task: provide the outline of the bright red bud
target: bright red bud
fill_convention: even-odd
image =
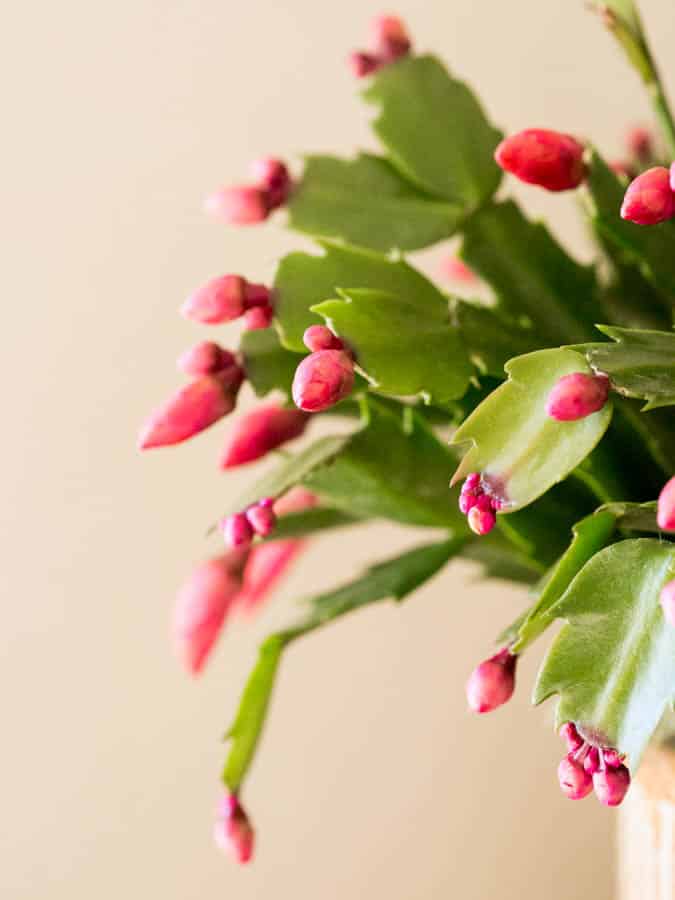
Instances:
[[[230,274],[211,279],[195,291],[185,302],[180,310],[183,316],[203,324],[218,324],[231,321],[243,315],[246,306],[245,301],[247,284],[245,279],[238,275]]]
[[[662,608],[665,619],[670,625],[675,627],[675,580],[672,580],[665,585],[660,594],[660,604]]]
[[[657,523],[659,528],[663,530],[670,531],[675,530],[675,475],[664,485],[659,495],[657,507]]]
[[[477,536],[482,536],[490,532],[496,526],[496,516],[489,499],[486,495],[482,495],[476,498],[475,504],[471,502],[469,493],[460,497],[460,511],[464,507],[468,507],[468,512],[467,521],[470,528]]]
[[[477,713],[483,713],[492,711],[507,702],[512,696],[515,686],[515,672],[517,657],[504,648],[492,657],[480,664],[472,673],[466,685],[466,692],[468,704],[471,710]]]
[[[228,445],[220,462],[221,468],[229,468],[251,462],[261,458],[271,451],[300,436],[304,432],[309,418],[307,414],[297,409],[286,409],[274,403],[256,408],[238,420],[233,427]]]
[[[209,195],[206,199],[204,206],[206,212],[213,217],[227,224],[242,225],[256,224],[267,219],[270,209],[268,193],[265,189],[254,186],[235,186],[220,188]]]
[[[234,409],[239,388],[243,379],[243,372],[239,366],[235,364],[214,375],[202,376],[180,389],[164,404],[152,413],[144,425],[139,436],[139,449],[147,449],[155,447],[177,444],[201,432]]]
[[[354,368],[353,361],[345,352],[338,350],[324,350],[312,353],[303,360],[296,369],[292,386],[293,399],[297,407],[308,412],[319,412],[331,407],[349,395],[354,385]]]
[[[623,764],[616,768],[609,768],[596,772],[593,776],[593,786],[598,800],[604,805],[612,807],[617,806],[622,802],[628,790],[631,780],[630,773]]]
[[[502,169],[511,173],[526,183],[534,184],[555,192],[573,189],[579,186],[586,176],[586,168],[583,160],[584,146],[572,136],[546,129],[527,129],[504,139],[495,150],[495,160]]]
[[[549,394],[546,404],[546,411],[548,416],[558,421],[574,421],[585,417],[602,409],[607,401],[610,387],[608,378],[603,375],[595,375],[583,373],[572,373],[559,379]]]
[[[654,167],[644,172],[632,181],[626,190],[620,212],[621,218],[639,225],[654,225],[670,219],[675,215],[675,195],[671,188],[669,170],[664,167]]]
[[[236,796],[230,795],[223,798],[218,805],[216,821],[214,827],[214,840],[217,846],[229,854],[237,863],[244,864],[249,862],[253,855],[254,839],[254,832],[248,817]]]
[[[237,363],[234,355],[217,344],[209,341],[203,341],[194,345],[183,353],[178,359],[177,364],[179,369],[189,375],[195,376],[212,374]]]

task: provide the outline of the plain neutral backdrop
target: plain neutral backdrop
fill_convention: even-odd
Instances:
[[[260,229],[230,230],[203,217],[201,199],[213,187],[242,177],[251,158],[270,151],[297,162],[304,150],[350,152],[370,143],[366,116],[343,58],[365,40],[370,17],[383,10],[378,0],[342,0],[338,5],[296,0],[116,0],[16,3],[5,11],[0,59],[2,103],[3,501],[0,511],[3,597],[0,894],[12,900],[112,900],[120,897],[330,900],[367,897],[391,900],[610,897],[613,814],[594,803],[570,804],[558,791],[555,772],[563,747],[551,728],[551,709],[530,710],[527,696],[543,647],[537,647],[522,664],[520,691],[508,709],[478,720],[465,711],[463,682],[498,630],[526,602],[522,593],[497,583],[478,583],[471,567],[454,566],[401,607],[385,606],[361,613],[293,647],[284,663],[265,739],[245,796],[258,830],[257,860],[240,870],[213,849],[210,833],[223,750],[220,738],[262,635],[291,616],[296,598],[350,576],[367,560],[392,554],[417,536],[385,525],[317,541],[258,620],[233,623],[203,679],[190,682],[175,662],[168,642],[168,618],[177,584],[208,550],[203,529],[253,473],[222,475],[214,465],[227,423],[183,447],[139,457],[133,445],[144,415],[179,382],[173,359],[203,332],[175,314],[187,291],[206,278],[229,270],[268,280],[281,253],[304,242],[284,231],[282,218]],[[618,154],[625,125],[650,119],[641,87],[582,0],[401,0],[395,9],[408,21],[418,48],[434,50],[477,89],[493,119],[508,131],[538,124],[591,136],[608,155]],[[584,255],[573,199],[517,189],[530,211],[552,217],[565,241]],[[675,17],[669,0],[644,0],[642,7],[657,51],[668,61],[675,45]],[[433,274],[439,253],[422,261]],[[237,328],[220,334],[233,344]]]

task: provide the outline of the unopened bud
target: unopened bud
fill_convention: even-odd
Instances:
[[[601,765],[600,750],[596,747],[590,747],[583,761],[583,766],[586,772],[591,776],[600,769]]]
[[[612,807],[617,806],[622,802],[629,788],[631,779],[629,771],[623,764],[616,768],[606,768],[597,772],[593,776],[593,787],[599,801],[604,805]]]
[[[253,537],[253,530],[245,513],[235,513],[224,518],[219,524],[226,545],[232,548],[246,548],[250,544]]]
[[[649,162],[653,155],[653,141],[652,136],[649,130],[642,126],[635,126],[626,132],[626,146],[629,152],[643,164]]]
[[[664,485],[659,494],[657,509],[657,524],[660,529],[668,531],[675,530],[675,475]]]
[[[269,536],[272,532],[276,524],[277,518],[271,506],[267,504],[259,503],[249,508],[246,512],[246,516],[251,527],[255,533],[263,537]]]
[[[270,208],[276,208],[282,205],[288,198],[291,186],[291,178],[287,167],[281,160],[273,157],[267,157],[256,160],[251,166],[251,174],[257,186],[267,191],[268,204]]]
[[[204,324],[218,324],[231,321],[241,316],[245,309],[246,280],[238,275],[230,274],[211,279],[195,291],[185,302],[181,308],[182,315],[189,319]]]
[[[386,15],[375,18],[372,24],[372,47],[375,56],[386,62],[390,62],[408,54],[411,48],[411,42],[405,26],[400,18],[390,15]]]
[[[208,341],[203,341],[197,343],[180,355],[177,362],[178,368],[186,374],[195,376],[212,374],[237,363],[234,355],[214,342]]]
[[[517,657],[504,648],[492,657],[480,664],[472,673],[466,685],[466,692],[468,704],[471,710],[477,713],[485,713],[494,710],[509,700],[513,693],[515,685],[515,672]]]
[[[358,78],[362,78],[372,74],[378,70],[382,65],[381,60],[372,54],[363,52],[353,52],[348,58],[348,64],[354,76]]]
[[[670,219],[675,215],[675,196],[671,188],[669,170],[664,167],[657,166],[649,169],[641,174],[631,182],[626,190],[620,212],[621,218],[640,225],[654,225]]]
[[[292,396],[297,407],[307,412],[319,412],[331,407],[349,395],[354,385],[354,363],[345,352],[338,350],[324,350],[312,353],[303,360],[296,369],[292,386]]]
[[[230,439],[220,463],[222,468],[229,468],[254,461],[289,441],[298,437],[304,432],[309,418],[307,414],[295,408],[284,408],[276,404],[270,404],[259,407],[246,415],[236,422],[232,430]]]
[[[303,342],[308,349],[312,352],[323,350],[336,349],[343,349],[343,342],[332,333],[326,326],[320,325],[312,325],[307,328],[303,335]]]
[[[496,526],[496,517],[494,511],[489,508],[484,508],[480,503],[481,498],[478,498],[477,504],[473,505],[467,500],[465,504],[470,506],[467,518],[468,524],[471,530],[478,536],[482,536],[490,532]]]
[[[586,176],[586,168],[583,160],[584,148],[581,143],[569,135],[546,129],[527,129],[504,139],[495,150],[495,160],[502,169],[514,175],[524,182],[537,185],[554,192],[573,189],[579,186]]]
[[[246,311],[244,315],[244,323],[245,329],[249,331],[254,330],[259,330],[269,328],[272,322],[274,314],[271,307],[254,307]]]
[[[671,626],[675,626],[675,580],[672,580],[665,585],[660,594],[660,604],[662,608],[665,619]]]
[[[220,188],[209,195],[205,202],[205,211],[213,217],[227,224],[242,225],[256,224],[266,219],[270,211],[268,193],[265,189],[254,186],[234,186]]]
[[[252,858],[254,842],[254,832],[246,813],[235,795],[230,795],[223,798],[218,807],[216,820],[214,828],[214,840],[218,847],[230,854],[237,863],[244,864]]]
[[[567,722],[561,726],[559,733],[560,737],[564,739],[566,743],[568,751],[573,752],[579,749],[583,745],[584,741],[582,737],[579,734],[575,726],[572,722]]]
[[[568,799],[577,800],[585,798],[593,788],[593,781],[592,777],[581,764],[568,755],[560,763],[558,769],[558,778],[561,790]]]
[[[259,283],[246,283],[244,290],[244,302],[247,309],[258,307],[269,307],[272,303],[272,291],[266,285]]]
[[[607,401],[610,387],[608,378],[603,375],[595,375],[577,372],[561,377],[550,392],[546,404],[546,411],[548,416],[558,421],[574,421],[585,417],[602,409]]]

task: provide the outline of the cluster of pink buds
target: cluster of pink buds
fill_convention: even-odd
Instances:
[[[303,336],[304,343],[311,352],[297,367],[292,384],[292,396],[297,407],[302,410],[313,413],[322,411],[338,403],[351,393],[354,383],[354,362],[350,350],[325,326],[315,325],[307,328]]]
[[[575,421],[597,412],[604,407],[608,399],[610,383],[606,375],[582,373],[577,372],[561,377],[549,393],[546,404],[546,412],[549,417],[559,421]]]
[[[662,166],[655,166],[642,173],[630,183],[625,193],[620,213],[622,218],[639,225],[653,225],[669,220],[675,216],[675,163],[668,169]]]
[[[409,54],[411,50],[412,44],[405,25],[398,17],[389,15],[376,18],[373,22],[371,28],[372,34],[371,45],[369,51],[356,51],[349,56],[349,65],[354,75],[359,78],[372,74],[381,68]]]
[[[517,656],[510,651],[508,647],[504,647],[491,657],[479,664],[469,677],[466,687],[466,694],[469,707],[472,711],[480,714],[493,711],[508,701],[511,697],[515,688],[515,675]]]
[[[201,324],[220,324],[244,317],[245,325],[249,330],[269,327],[273,316],[272,291],[263,284],[248,282],[244,277],[234,274],[228,274],[211,279],[194,291],[182,305],[180,311],[183,316]]]
[[[584,146],[572,136],[547,129],[526,129],[503,140],[495,150],[495,160],[502,169],[514,175],[522,181],[542,187],[550,191],[558,192],[577,188],[585,178],[587,172],[584,160]]]
[[[461,489],[459,501],[460,511],[467,516],[469,526],[474,533],[480,536],[487,534],[496,526],[496,513],[502,506],[502,502],[488,493],[479,473],[470,473],[464,482]]]
[[[250,168],[252,180],[251,184],[219,188],[208,196],[205,202],[205,209],[208,214],[228,224],[242,225],[255,224],[267,219],[271,212],[286,203],[292,188],[292,180],[287,167],[281,160],[271,157],[266,157],[255,161]]]
[[[274,504],[274,498],[266,497],[253,504],[243,511],[226,516],[219,524],[226,545],[233,549],[245,549],[250,545],[255,535],[266,537],[272,533],[276,524],[277,518],[273,508]]]
[[[218,804],[214,832],[214,840],[217,846],[229,854],[237,863],[244,864],[249,862],[253,855],[254,839],[254,831],[246,813],[236,795],[232,794],[223,796]]]
[[[560,736],[566,741],[568,752],[558,767],[558,777],[561,789],[565,796],[572,800],[584,799],[593,789],[600,803],[609,807],[617,806],[622,802],[630,785],[631,778],[628,768],[624,765],[623,758],[615,749],[597,746],[585,740],[572,722],[567,722],[560,728]]]

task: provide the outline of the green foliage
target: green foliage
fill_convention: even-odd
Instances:
[[[272,328],[247,331],[242,335],[240,347],[247,379],[253,388],[257,396],[264,396],[274,389],[281,389],[290,398],[293,376],[300,359],[298,355],[290,352],[281,346],[276,331]]]
[[[512,512],[530,503],[555,484],[561,481],[587,457],[602,437],[610,423],[612,412],[611,402],[598,412],[574,422],[558,422],[548,417],[545,408],[547,397],[560,377],[576,372],[590,372],[588,365],[579,353],[565,348],[538,351],[512,360],[507,366],[509,380],[494,391],[459,428],[453,437],[453,445],[471,444],[453,478],[453,484],[473,472],[481,472],[492,485],[494,494],[504,502],[503,512]]]
[[[432,56],[417,56],[401,60],[395,65],[383,67],[372,80],[372,84],[364,94],[365,99],[378,107],[378,113],[373,123],[373,129],[383,144],[394,166],[421,189],[458,207],[465,216],[489,200],[499,185],[502,173],[494,162],[493,153],[502,135],[487,120],[477,99],[465,84],[452,78],[442,64]]]
[[[566,621],[548,654],[535,688],[534,702],[539,703],[555,693],[559,695],[557,722],[573,721],[584,735],[627,754],[631,769],[637,766],[645,746],[675,692],[675,630],[665,619],[659,604],[659,594],[664,584],[675,576],[675,546],[652,539],[624,540],[600,551],[585,565],[551,613]]]
[[[266,540],[275,541],[314,535],[325,530],[333,530],[345,527],[352,527],[363,523],[367,520],[349,514],[336,509],[320,507],[314,507],[295,512],[287,513],[279,518],[272,533]]]

